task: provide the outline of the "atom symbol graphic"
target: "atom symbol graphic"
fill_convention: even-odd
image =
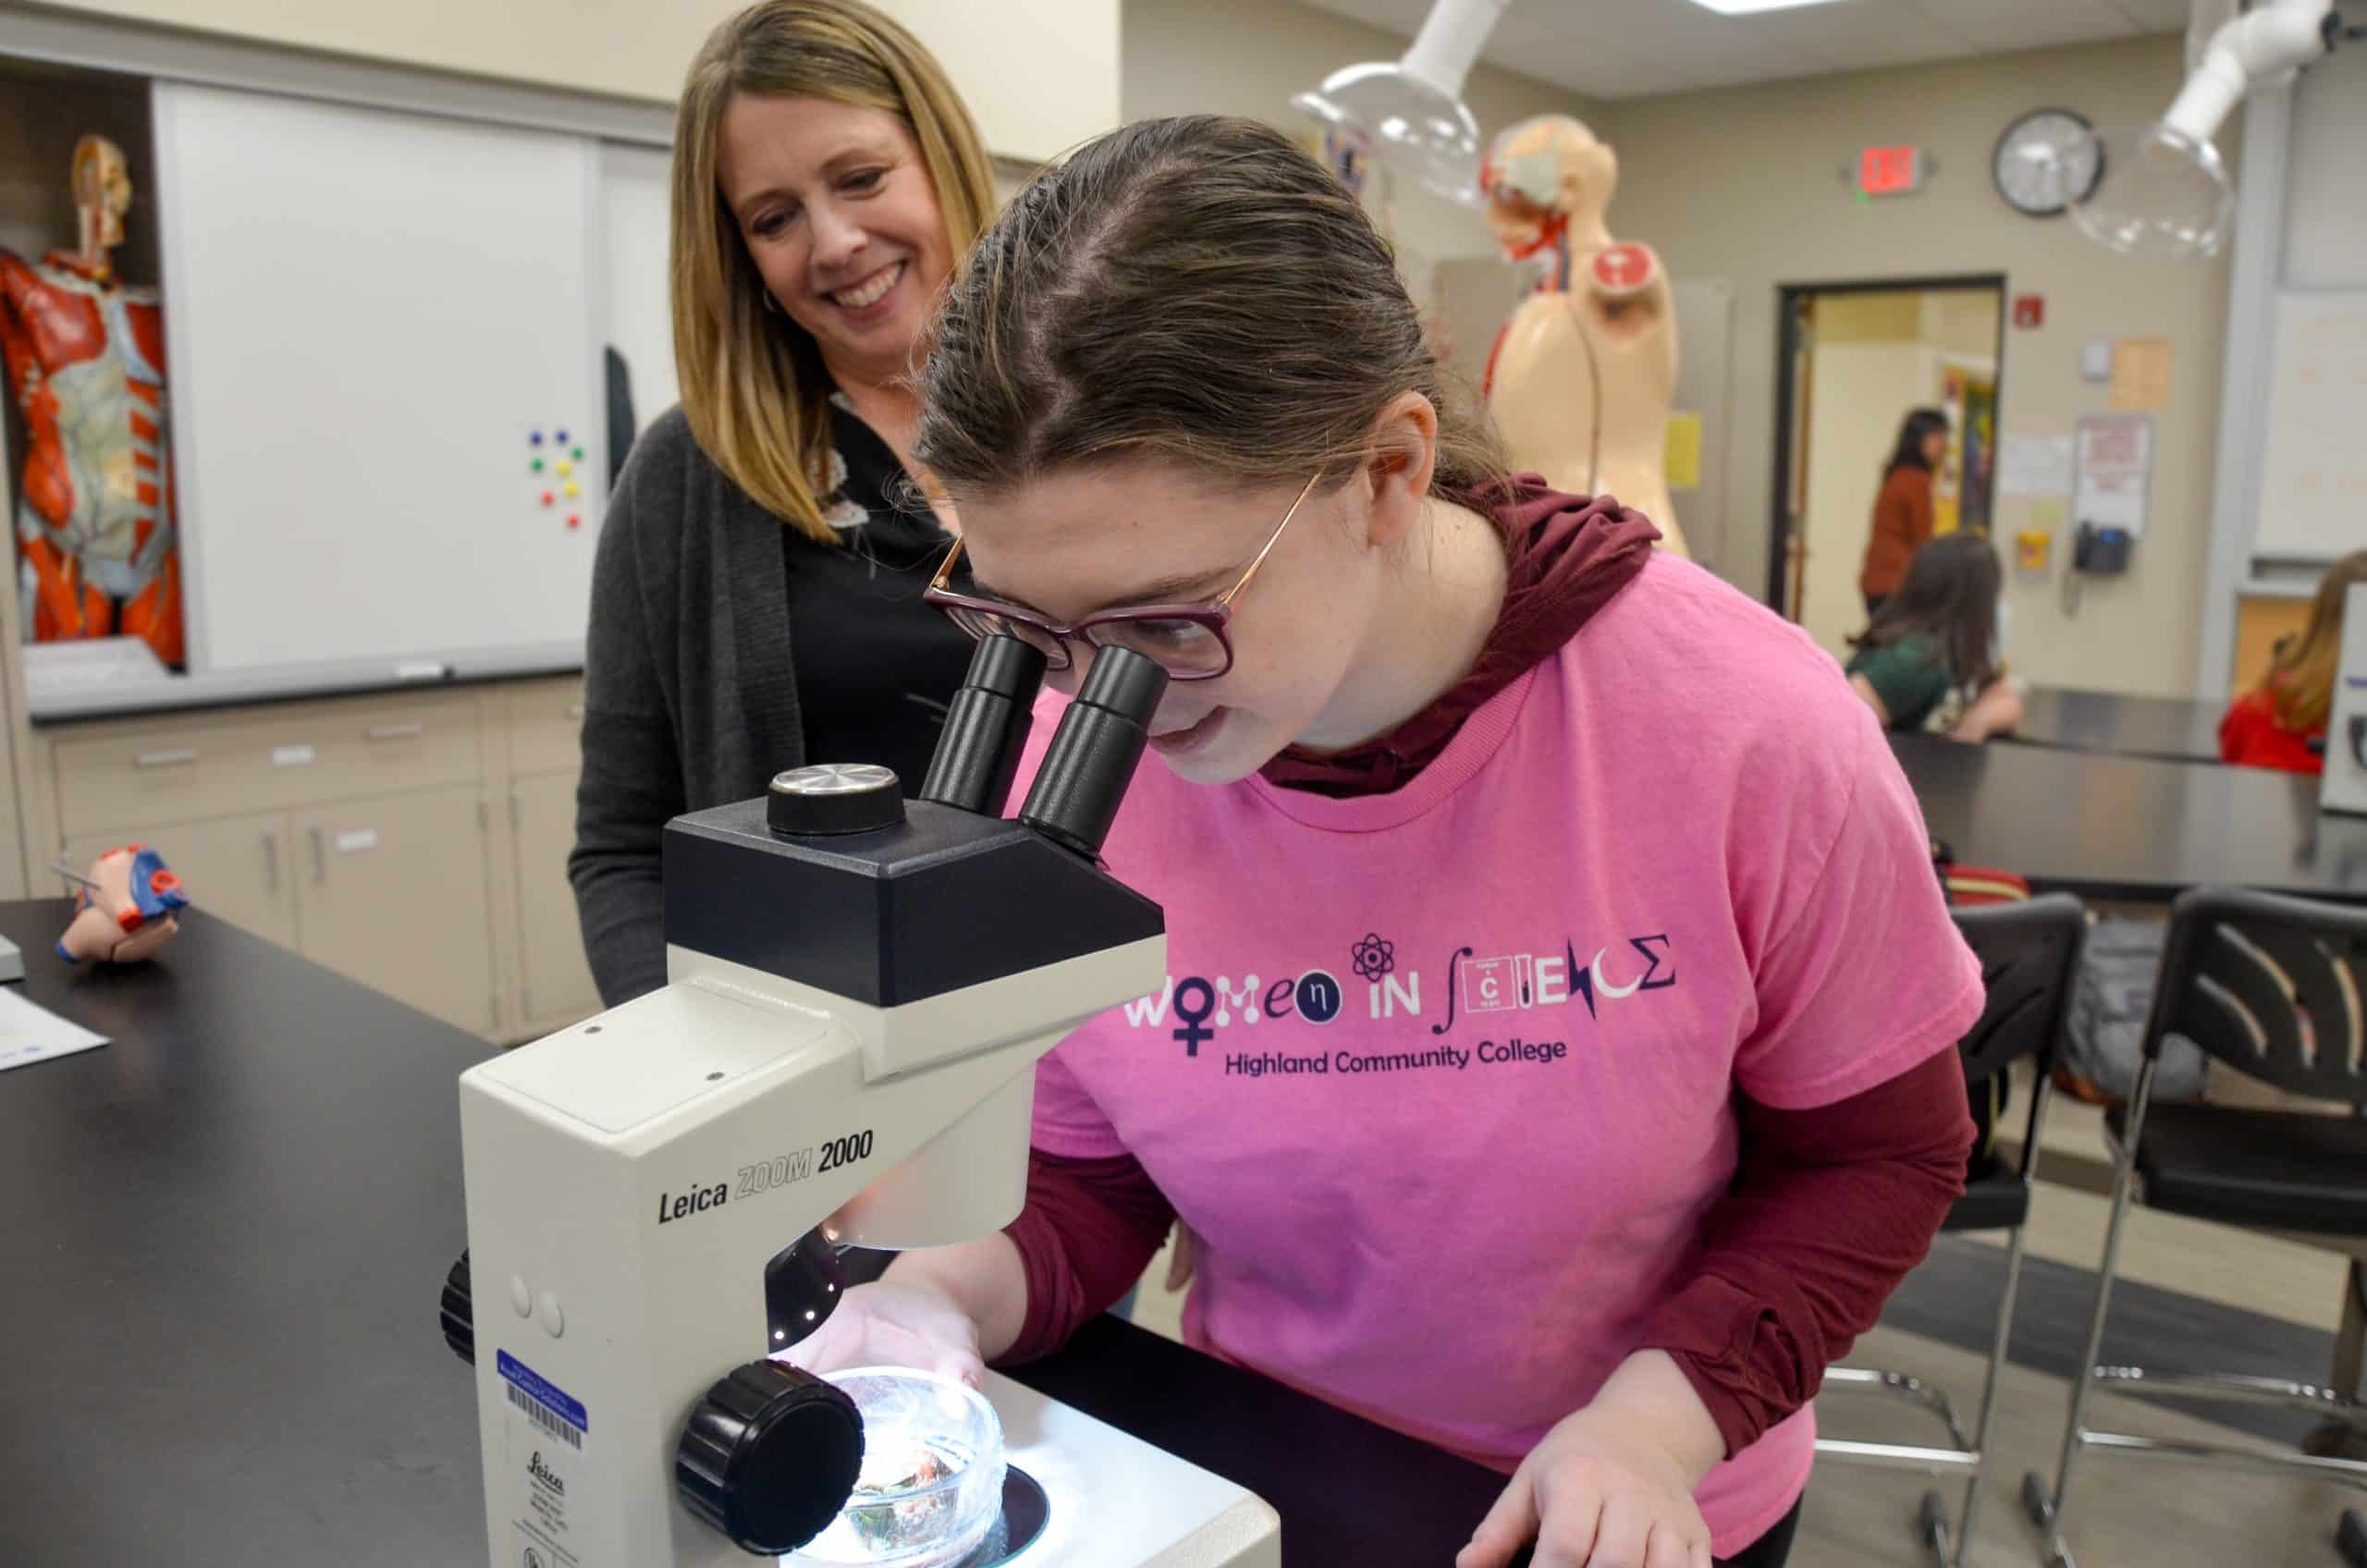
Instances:
[[[1369,982],[1375,982],[1394,971],[1393,944],[1374,933],[1369,933],[1352,949],[1352,962],[1355,973]]]

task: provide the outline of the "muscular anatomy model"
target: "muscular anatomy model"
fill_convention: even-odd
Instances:
[[[122,152],[103,138],[84,136],[74,150],[71,175],[80,227],[77,249],[31,263],[0,250],[0,364],[29,437],[16,521],[19,589],[26,637],[36,642],[122,634],[142,638],[167,666],[183,663],[183,619],[166,435],[163,322],[155,291],[121,287],[115,279],[107,251],[121,242],[131,190]]]
[[[1657,256],[1646,244],[1613,242],[1603,217],[1618,179],[1615,156],[1583,124],[1568,116],[1546,116],[1521,122],[1497,136],[1482,169],[1490,227],[1504,254],[1535,268],[1536,282],[1503,329],[1490,358],[1486,389],[1490,410],[1507,443],[1515,470],[1539,472],[1557,488],[1582,494],[1607,494],[1644,513],[1662,530],[1664,548],[1686,553],[1663,472],[1666,430],[1676,374],[1676,337],[1670,285]]]

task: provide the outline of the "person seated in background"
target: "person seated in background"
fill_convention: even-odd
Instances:
[[[1912,558],[1934,535],[1936,522],[1933,497],[1933,476],[1945,459],[1951,428],[1946,413],[1933,407],[1912,410],[1902,422],[1871,515],[1868,544],[1859,577],[1869,619],[1878,616],[1889,597],[1896,592]]]
[[[1916,552],[1895,594],[1888,597],[1866,631],[1851,641],[1855,651],[1846,667],[1852,687],[1888,729],[1932,730],[1963,741],[1979,741],[2016,727],[2023,714],[2021,696],[2007,680],[1999,652],[1999,596],[2003,572],[1996,552],[1984,535],[1957,532],[1930,542]]]
[[[2302,633],[2280,642],[2263,680],[2231,703],[2217,731],[2221,758],[2227,763],[2310,774],[2323,772],[2323,743],[2331,707],[2343,633],[2344,611],[2349,587],[2367,582],[2367,551],[2358,551],[2337,561],[2322,580]]]

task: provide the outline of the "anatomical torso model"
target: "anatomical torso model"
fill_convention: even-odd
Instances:
[[[1535,282],[1501,333],[1489,362],[1486,397],[1516,471],[1535,471],[1562,491],[1608,495],[1648,516],[1662,532],[1663,547],[1686,553],[1664,476],[1666,431],[1677,369],[1676,332],[1669,281],[1657,255],[1643,243],[1613,243],[1604,215],[1618,178],[1615,157],[1583,124],[1567,116],[1545,116],[1515,125],[1496,138],[1481,173],[1490,228],[1504,254],[1535,269]]]
[[[35,263],[0,250],[0,363],[28,437],[16,521],[18,585],[25,637],[34,642],[120,635],[139,637],[168,666],[184,662],[184,631],[167,436],[163,322],[155,290],[123,287],[115,279],[108,249],[121,242],[131,190],[122,153],[101,137],[85,137],[76,146],[71,171],[80,228],[77,250],[52,253]]]

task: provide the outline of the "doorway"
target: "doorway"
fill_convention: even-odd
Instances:
[[[1935,532],[1987,527],[1993,513],[1996,421],[2002,368],[2005,279],[2003,274],[1784,286],[1780,288],[1777,447],[1767,600],[1839,658],[1868,619],[1858,582],[1870,534],[1871,513],[1901,423],[1916,408],[1939,408],[1950,421],[1949,448],[1932,485]]]

